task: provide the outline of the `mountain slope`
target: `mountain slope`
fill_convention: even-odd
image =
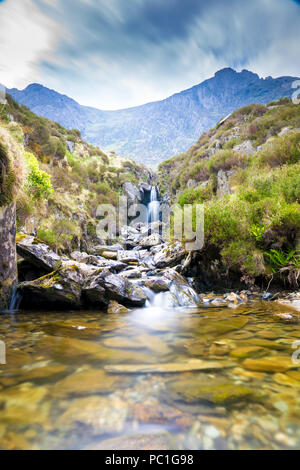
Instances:
[[[79,128],[84,138],[91,143],[98,145],[105,150],[113,150],[148,164],[156,164],[171,156],[187,150],[196,140],[200,134],[215,125],[218,120],[238,108],[252,103],[265,104],[269,102],[286,96],[290,97],[293,91],[291,85],[296,77],[282,77],[274,79],[270,77],[263,79],[256,74],[245,70],[239,73],[230,68],[226,68],[217,72],[214,77],[191,88],[161,101],[155,102],[132,108],[116,111],[102,111],[92,108],[79,105],[76,101],[39,85],[33,84],[21,91],[14,89],[8,91],[17,102],[24,104],[37,114],[58,122],[66,128]]]
[[[286,98],[267,106],[252,105],[239,109],[222,122],[202,135],[196,144],[186,152],[170,159],[159,166],[159,184],[161,193],[182,206],[186,204],[204,204],[204,222],[205,244],[203,250],[196,253],[190,268],[189,276],[209,277],[216,278],[216,273],[223,279],[231,279],[238,276],[250,284],[258,280],[268,279],[265,285],[274,280],[280,280],[293,285],[297,288],[300,277],[300,107]]]
[[[100,149],[84,141],[77,129],[67,130],[59,124],[38,116],[25,107],[17,104],[8,94],[6,104],[0,107],[0,154],[3,147],[12,157],[14,171],[9,180],[8,189],[4,188],[1,179],[1,171],[5,167],[0,163],[0,203],[6,200],[11,193],[17,193],[12,184],[19,187],[16,201],[18,230],[34,234],[47,243],[60,250],[86,249],[90,243],[96,242],[97,209],[100,203],[118,205],[119,197],[123,192],[123,183],[128,182],[137,184],[143,181],[148,182],[149,172],[142,166],[127,158],[121,157],[112,152],[105,153]],[[16,184],[20,179],[24,182]],[[4,172],[9,176],[9,170]]]

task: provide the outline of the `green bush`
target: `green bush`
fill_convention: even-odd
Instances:
[[[53,188],[51,183],[51,179],[50,175],[40,169],[39,163],[37,159],[33,154],[26,152],[25,155],[25,164],[27,168],[27,173],[25,183],[25,189],[28,195],[30,195],[33,199],[38,200],[45,199],[53,193]]]
[[[271,143],[261,152],[259,157],[258,162],[264,165],[269,165],[270,167],[274,167],[281,166],[285,164],[293,164],[299,162],[300,158],[300,132],[295,131],[287,135],[281,136],[283,137],[278,137]]]

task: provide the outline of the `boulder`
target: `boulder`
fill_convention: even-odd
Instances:
[[[114,251],[116,252],[120,250],[123,250],[123,246],[120,244],[117,244],[113,245],[97,245],[91,248],[90,252],[94,255],[99,255],[101,256],[103,251],[110,251],[110,252]]]
[[[113,274],[107,270],[93,278],[89,285],[85,288],[84,293],[87,300],[93,304],[101,304],[99,305],[108,304],[109,300],[114,300],[128,306],[143,306],[146,301],[146,296],[144,292],[140,287],[136,286],[124,277]]]
[[[35,280],[21,283],[18,287],[18,291],[22,296],[21,307],[42,307],[46,309],[55,309],[68,308],[77,309],[81,307],[81,296],[82,286],[81,288],[82,279],[76,268],[65,267],[44,276]]]
[[[180,263],[183,258],[185,257],[186,253],[184,247],[181,242],[175,242],[167,245],[160,251],[154,255],[153,261],[156,267],[160,268],[171,267],[175,266]]]
[[[157,233],[152,233],[152,234],[142,239],[139,244],[143,247],[146,248],[148,248],[160,245],[162,242],[162,240],[159,234]]]
[[[169,281],[169,289],[174,298],[177,300],[178,306],[196,306],[200,303],[201,299],[192,287],[188,283],[186,279],[180,274],[174,270],[170,270],[164,273],[164,277]]]
[[[148,254],[147,250],[125,250],[122,252],[118,252],[118,260],[124,263],[138,263],[140,259],[141,259],[148,255]]]
[[[38,268],[50,273],[61,265],[61,257],[45,244],[37,241],[34,237],[30,236],[22,239],[17,245],[17,253],[23,258],[30,263]]]
[[[157,293],[162,292],[168,291],[169,289],[169,283],[165,280],[161,278],[152,278],[154,279],[149,279],[145,281],[144,285],[152,290]]]
[[[98,257],[93,255],[90,255],[84,252],[75,251],[70,254],[70,256],[71,258],[76,261],[80,263],[83,263],[98,266],[100,261]]]
[[[102,252],[102,256],[107,259],[112,260],[117,260],[118,257],[118,253],[115,251],[110,251],[106,250]]]

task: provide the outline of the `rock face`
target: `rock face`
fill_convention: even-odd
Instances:
[[[16,234],[16,225],[15,204],[13,203],[7,206],[0,207],[0,248],[1,252],[0,269],[0,310],[8,308],[11,296],[12,289],[17,280],[17,273],[16,250],[15,240]]]
[[[230,194],[231,190],[230,189],[229,181],[230,177],[234,174],[234,171],[229,171],[219,170],[217,176],[218,187],[217,191],[217,195],[220,197],[224,196],[226,194]]]
[[[128,199],[128,202],[133,204],[134,203],[142,202],[143,194],[134,184],[130,182],[127,182],[123,184],[123,190]]]

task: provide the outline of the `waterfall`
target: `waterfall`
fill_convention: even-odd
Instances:
[[[159,201],[158,200],[158,196],[157,187],[153,186],[151,190],[150,198],[150,202],[148,205],[148,223],[159,221],[160,205]]]
[[[20,294],[17,289],[17,286],[14,286],[12,292],[12,294],[9,308],[8,312],[13,312],[18,310],[22,299]]]

